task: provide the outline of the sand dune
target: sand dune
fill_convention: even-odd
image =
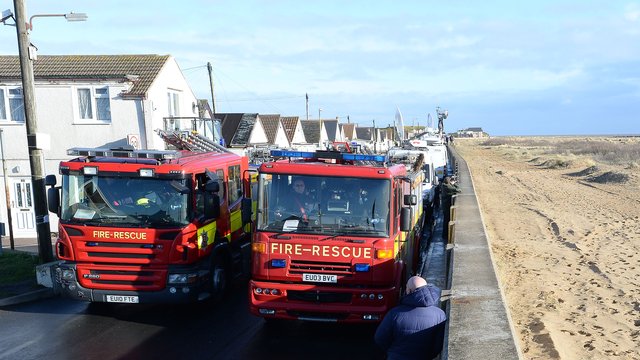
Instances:
[[[548,147],[513,145],[488,146],[481,140],[462,140],[456,140],[456,148],[469,165],[486,226],[498,277],[504,292],[519,344],[525,359],[640,359],[640,169],[632,163],[600,163],[587,155],[565,154],[559,163],[554,155],[547,154]],[[566,141],[566,138],[545,138],[545,141]]]

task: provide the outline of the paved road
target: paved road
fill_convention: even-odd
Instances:
[[[382,355],[373,342],[374,326],[295,322],[287,322],[280,324],[268,324],[262,319],[248,313],[247,280],[237,283],[224,304],[216,307],[200,304],[185,306],[155,305],[120,305],[90,304],[59,297],[0,309],[0,359],[81,359],[86,360],[175,358],[180,359],[287,359],[292,358],[317,359],[383,359]],[[424,255],[437,252],[431,251],[425,246]],[[429,264],[434,260],[422,259]]]
[[[374,328],[370,326],[352,326],[294,322],[273,326],[249,314],[247,309],[246,280],[236,286],[224,306],[213,308],[203,305],[180,306],[154,305],[139,306],[131,305],[111,305],[106,308],[63,298],[56,298],[0,309],[0,359],[155,359],[171,358],[178,359],[250,359],[279,357],[285,359],[300,355],[308,359],[355,358],[381,358],[372,341]]]

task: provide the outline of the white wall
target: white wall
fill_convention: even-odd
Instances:
[[[292,144],[301,144],[306,143],[306,141],[302,127],[302,126],[299,120],[296,124],[296,126],[292,139]]]
[[[274,145],[278,146],[277,147],[282,149],[287,148],[290,146],[283,124],[279,120],[276,135],[274,141]]]
[[[165,149],[165,143],[154,131],[163,128],[163,118],[169,117],[169,107],[167,94],[169,90],[175,91],[179,93],[179,110],[178,117],[198,117],[197,98],[189,86],[174,58],[170,57],[152,84],[148,92],[148,106],[144,109],[148,111],[147,130],[147,135],[148,139],[147,148],[152,149]]]

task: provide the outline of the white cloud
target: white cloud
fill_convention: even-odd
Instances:
[[[635,4],[628,4],[626,7],[624,14],[624,18],[631,22],[637,22],[640,18],[640,8],[637,4],[633,3]]]

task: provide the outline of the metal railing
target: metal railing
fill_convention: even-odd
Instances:
[[[213,142],[220,143],[220,139],[222,138],[220,121],[216,119],[195,117],[163,117],[163,131],[189,131],[197,134],[205,138],[212,140]]]

